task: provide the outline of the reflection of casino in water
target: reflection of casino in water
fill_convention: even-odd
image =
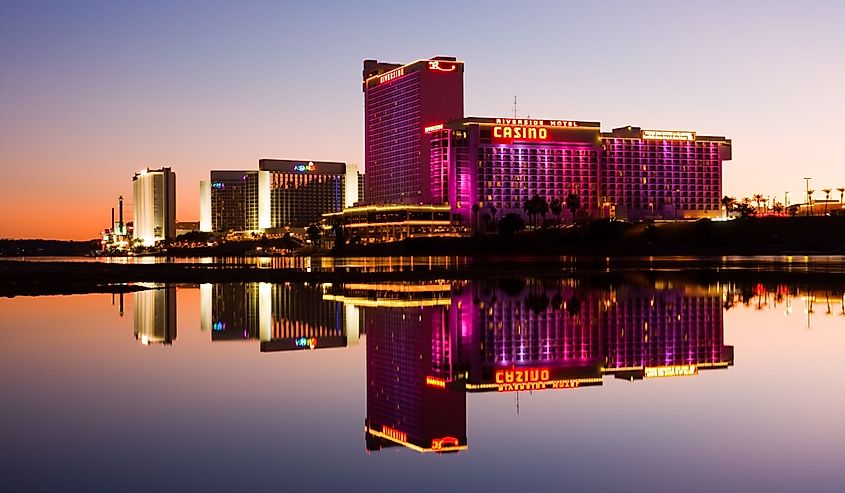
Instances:
[[[451,377],[452,359],[449,313],[446,309],[451,303],[451,285],[447,283],[403,283],[399,284],[367,284],[345,285],[341,294],[330,294],[331,298],[360,306],[367,334],[367,414],[365,432],[368,451],[399,445],[421,452],[447,452],[466,450],[466,399],[463,391],[438,385]],[[433,380],[439,383],[432,387]]]
[[[153,344],[162,344],[171,345],[176,338],[176,287],[164,287],[133,292],[134,308],[134,337],[144,345]]]
[[[496,285],[474,284],[413,283],[390,285],[353,285],[330,295],[334,299],[360,304],[367,326],[367,417],[365,427],[368,450],[399,444],[421,452],[463,450],[466,446],[466,405],[464,391],[529,391],[551,389],[570,389],[602,384],[604,374],[629,379],[695,375],[700,369],[725,368],[733,364],[733,347],[724,345],[721,296],[715,291],[668,288],[584,289],[567,280],[549,283],[509,281]]]
[[[265,352],[343,347],[357,343],[359,335],[358,318],[358,309],[324,298],[327,286],[316,284],[231,283],[227,284],[204,284],[200,286],[201,328],[210,332],[213,341],[234,340],[260,340],[260,351]]]

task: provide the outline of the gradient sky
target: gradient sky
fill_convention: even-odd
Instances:
[[[669,2],[380,2],[364,2],[111,2],[4,1],[0,6],[0,237],[93,238],[107,225],[118,194],[125,195],[131,215],[131,175],[140,168],[171,165],[177,173],[177,220],[198,220],[198,183],[212,169],[256,168],[259,157],[363,162],[361,61],[366,58],[405,62],[437,55],[453,55],[465,60],[465,113],[476,116],[511,115],[514,93],[522,116],[600,121],[604,130],[628,124],[661,129],[686,129],[733,138],[734,158],[724,169],[724,192],[738,197],[759,193],[800,201],[806,175],[815,189],[845,187],[845,161],[837,148],[845,131],[845,62],[845,2],[699,2],[679,5]]]

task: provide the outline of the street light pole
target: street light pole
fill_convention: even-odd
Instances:
[[[806,201],[807,211],[806,215],[809,216],[810,197],[809,188],[809,183],[811,179],[810,177],[804,177],[806,188]]]

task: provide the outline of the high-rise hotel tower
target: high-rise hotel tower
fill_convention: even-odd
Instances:
[[[153,246],[159,241],[174,239],[176,235],[176,193],[175,174],[168,166],[160,169],[151,170],[148,168],[137,173],[133,177],[134,236],[142,241],[144,246]]]
[[[463,117],[463,80],[464,64],[453,57],[435,57],[427,60],[420,60],[404,65],[367,60],[363,64],[363,82],[365,121],[365,142],[366,202],[372,204],[420,204],[441,203],[439,198],[433,198],[431,192],[431,167],[429,155],[429,134],[422,131],[425,127],[438,124]]]

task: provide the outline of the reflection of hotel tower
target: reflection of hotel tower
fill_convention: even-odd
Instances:
[[[420,452],[448,452],[466,449],[466,408],[465,395],[459,389],[445,389],[445,382],[451,378],[452,352],[449,325],[450,285],[445,283],[408,284],[361,285],[347,286],[343,295],[333,295],[349,304],[359,304],[365,322],[367,337],[367,414],[365,426],[367,450],[375,450],[394,445],[401,445]]]
[[[723,368],[733,364],[733,347],[724,345],[724,330],[721,298],[718,292],[686,291],[679,289],[648,290],[640,289],[627,289],[613,292],[605,301],[604,311],[606,319],[607,360],[605,372],[614,374],[619,378],[636,379],[646,377],[693,373],[700,369]]]
[[[227,284],[204,284],[200,286],[201,296],[201,329],[211,331],[212,340],[231,340],[260,339],[262,352],[339,347],[357,343],[359,334],[357,309],[324,298],[325,288],[320,285],[254,283],[231,283]]]
[[[133,294],[134,304],[134,337],[144,345],[153,344],[165,344],[170,345],[176,338],[176,291],[175,286],[155,289],[137,291]]]

